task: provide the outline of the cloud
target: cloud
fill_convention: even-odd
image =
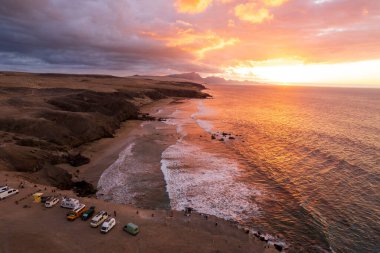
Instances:
[[[175,5],[177,9],[178,12],[187,13],[199,13],[204,11],[213,1],[214,0],[176,0]]]
[[[147,36],[155,39],[159,41],[164,41],[166,45],[171,48],[177,48],[188,52],[194,55],[199,59],[204,58],[207,52],[219,49],[223,49],[224,47],[233,45],[239,42],[239,39],[235,38],[224,38],[209,30],[204,32],[198,32],[191,28],[185,28],[177,27],[174,33],[167,35],[161,35],[157,33],[153,32],[143,32],[143,34]]]
[[[271,14],[270,14],[269,10],[265,8],[259,7],[256,3],[250,2],[251,3],[240,4],[236,6],[234,10],[235,12],[236,18],[237,16],[240,20],[249,22],[254,24],[258,24],[264,22],[264,21],[273,19],[273,15]]]
[[[323,2],[299,0],[232,0],[196,1],[156,0],[153,5],[151,0],[120,0],[116,1],[94,0],[69,1],[61,0],[37,0],[31,1],[14,0],[2,2],[0,6],[0,69],[10,69],[44,71],[97,72],[120,74],[160,74],[185,71],[217,72],[238,62],[253,61],[261,61],[283,58],[296,58],[306,62],[335,62],[380,59],[380,31],[378,27],[380,20],[380,1],[366,0],[344,0]],[[178,3],[186,9],[180,12]]]
[[[265,5],[272,6],[280,6],[289,0],[262,0]]]

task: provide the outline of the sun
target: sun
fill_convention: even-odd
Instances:
[[[380,60],[365,61],[345,63],[327,63],[309,64],[298,61],[286,61],[281,59],[281,60],[258,62],[249,62],[246,66],[240,65],[236,67],[232,67],[226,70],[229,76],[234,76],[242,80],[253,80],[253,79],[266,81],[281,85],[298,84],[329,84],[352,85],[371,85],[380,86]]]

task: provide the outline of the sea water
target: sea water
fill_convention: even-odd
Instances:
[[[380,89],[317,88],[265,86],[215,86],[209,87],[214,99],[204,100],[193,100],[178,107],[167,123],[176,125],[180,139],[162,153],[162,167],[172,208],[179,210],[189,206],[201,212],[236,221],[257,231],[271,235],[274,242],[286,242],[292,252],[380,252]]]
[[[380,89],[327,88],[265,86],[213,86],[208,91],[214,98],[203,100],[191,100],[164,108],[158,112],[168,118],[160,124],[174,130],[177,136],[162,152],[160,166],[166,184],[165,189],[172,209],[182,210],[186,207],[192,207],[199,212],[213,215],[236,222],[254,232],[260,231],[272,243],[287,245],[289,252],[380,252]],[[118,189],[119,195],[125,171],[124,165],[129,164],[128,171],[137,170],[127,160],[133,158],[133,146],[128,146],[115,163],[102,176],[100,184],[105,189]]]

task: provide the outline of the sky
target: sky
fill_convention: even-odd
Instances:
[[[19,0],[0,0],[0,70],[41,72],[96,73],[119,75],[161,75],[185,72],[197,72],[205,76],[215,75],[229,79],[246,80],[283,84],[306,83],[371,86],[380,84],[380,0],[191,0],[35,0],[31,1]]]

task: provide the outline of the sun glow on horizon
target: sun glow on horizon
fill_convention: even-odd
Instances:
[[[226,76],[229,78],[237,78],[241,80],[261,81],[270,82],[278,84],[327,84],[350,85],[371,85],[380,86],[380,60],[361,61],[357,62],[339,63],[330,64],[326,63],[322,64],[308,64],[298,60],[290,60],[279,59],[275,60],[272,60],[260,62],[251,62],[234,67],[230,67],[225,69]]]

